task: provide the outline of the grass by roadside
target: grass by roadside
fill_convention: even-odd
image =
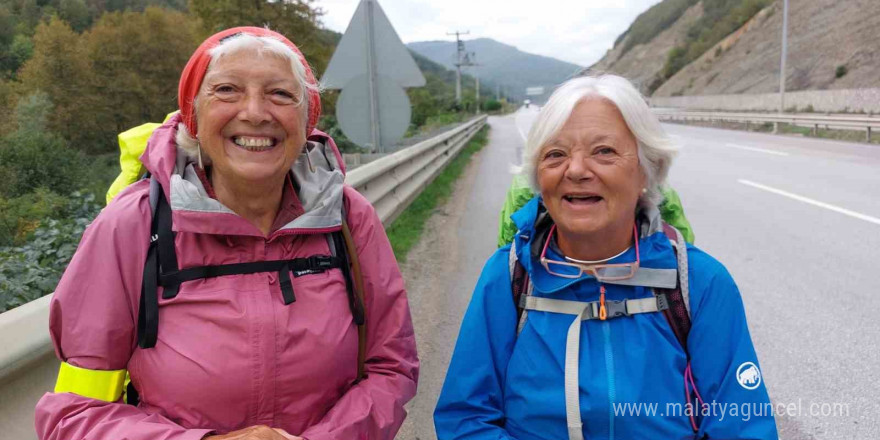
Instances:
[[[810,128],[783,123],[779,125],[779,134],[804,137],[811,137],[852,142],[866,143],[866,131],[829,129],[820,128],[814,131]],[[755,124],[749,124],[734,122],[725,122],[689,121],[685,123],[678,121],[664,121],[670,123],[737,130],[754,132],[769,133],[773,132],[773,123]],[[872,133],[870,144],[880,144],[880,133]]]
[[[408,252],[418,241],[423,231],[426,222],[436,208],[444,203],[452,193],[454,183],[462,173],[473,155],[480,150],[487,144],[489,127],[485,125],[468,143],[462,150],[439,174],[389,227],[387,233],[396,257],[400,263],[405,262]]]

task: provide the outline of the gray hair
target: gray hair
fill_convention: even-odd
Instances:
[[[317,83],[311,83],[307,80],[306,71],[298,55],[282,41],[271,36],[258,36],[244,32],[227,38],[207,52],[211,57],[206,73],[210,71],[220,59],[226,56],[244,51],[254,51],[261,57],[268,55],[288,60],[295,78],[300,87],[299,93],[300,101],[296,105],[301,107],[304,117],[304,125],[308,126],[309,91],[322,91]],[[186,153],[190,158],[195,159],[199,156],[199,141],[190,134],[184,124],[180,122],[175,139],[178,147]],[[197,111],[198,96],[193,106],[196,115]],[[210,159],[204,156],[204,163],[210,163]]]
[[[537,165],[540,149],[557,135],[571,115],[577,105],[586,98],[597,97],[605,98],[616,106],[622,115],[625,123],[637,140],[639,164],[646,180],[646,192],[640,196],[639,205],[643,207],[655,206],[661,203],[663,199],[661,188],[665,183],[672,161],[678,150],[677,146],[673,144],[639,92],[627,79],[616,75],[605,74],[597,76],[587,76],[570,79],[556,89],[540,112],[529,132],[522,158],[523,165],[520,171],[528,180],[532,189],[537,193],[541,192],[537,182]]]

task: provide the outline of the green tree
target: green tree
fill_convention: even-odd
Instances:
[[[115,136],[120,132],[147,121],[161,121],[165,115],[177,108],[176,97],[180,73],[197,45],[197,30],[190,17],[180,12],[149,6],[144,12],[114,12],[104,14],[84,36],[86,57],[90,60],[94,78],[91,91],[94,103],[89,110],[100,123],[98,138],[100,148],[96,151],[115,151]]]
[[[50,117],[47,125],[48,129],[71,141],[76,148],[88,151],[90,143],[95,139],[93,134],[96,124],[91,111],[93,98],[91,70],[83,48],[81,39],[66,22],[57,17],[51,19],[37,26],[34,36],[34,54],[22,67],[19,76],[25,93],[41,91],[49,96],[54,105],[54,111]]]
[[[16,117],[17,129],[0,140],[0,175],[2,182],[0,189],[4,197],[19,197],[30,192],[39,187],[43,187],[57,193],[65,194],[79,188],[83,183],[83,173],[84,163],[79,152],[68,148],[66,141],[46,128],[52,112],[52,104],[47,94],[37,91],[20,100],[16,109]]]
[[[321,10],[314,6],[314,0],[281,0],[277,1],[257,0],[189,0],[189,11],[202,20],[204,27],[204,37],[224,29],[239,26],[267,26],[271,29],[284,35],[298,46],[318,76],[324,71],[334,48],[333,37],[320,28],[318,20],[322,14]]]
[[[58,15],[70,24],[75,31],[81,32],[88,28],[92,22],[92,14],[84,0],[60,0],[57,7]]]

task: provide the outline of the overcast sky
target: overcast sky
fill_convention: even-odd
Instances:
[[[471,32],[462,39],[489,38],[514,46],[523,51],[552,57],[587,67],[599,60],[638,15],[661,0],[389,0],[378,0],[381,6],[404,43],[419,41],[455,39],[445,34],[457,30]],[[327,28],[340,32],[344,32],[360,0],[317,0],[314,4],[325,11],[322,21]]]

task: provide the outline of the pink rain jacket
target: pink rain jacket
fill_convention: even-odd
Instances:
[[[109,403],[68,393],[46,393],[36,406],[36,429],[40,439],[197,440],[211,432],[223,433],[262,423],[311,440],[336,439],[392,439],[405,418],[404,404],[415,395],[419,364],[404,284],[382,224],[371,205],[356,191],[344,185],[341,158],[332,139],[316,130],[310,138],[309,148],[291,169],[305,213],[265,238],[257,228],[209,196],[189,160],[174,146],[178,115],[155,131],[141,160],[160,182],[172,209],[179,268],[331,254],[325,232],[339,230],[343,203],[358,251],[364,279],[367,325],[366,379],[356,385],[358,338],[340,269],[292,277],[297,302],[284,306],[276,272],[228,276],[184,282],[176,298],[160,301],[158,342],[154,348],[140,349],[136,344],[139,297],[150,232],[151,212],[148,197],[149,181],[140,181],[120,193],[87,228],[78,249],[59,284],[51,303],[50,330],[58,358],[77,367],[101,370],[127,369],[141,397],[137,407],[120,402]]]

